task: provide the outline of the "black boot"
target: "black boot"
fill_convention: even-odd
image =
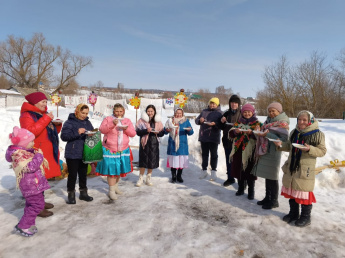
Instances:
[[[248,198],[249,200],[253,200],[254,198],[255,192],[254,187],[255,189],[255,180],[247,180],[248,186]]]
[[[230,186],[230,185],[235,183],[235,179],[232,177],[228,177],[228,178],[223,184],[224,187]]]
[[[296,199],[290,199],[289,201],[290,209],[289,214],[288,214],[283,217],[283,221],[287,222],[288,223],[293,222],[291,221],[298,220],[299,218],[299,204],[294,200]]]
[[[297,221],[296,219],[295,225],[299,227],[303,227],[307,226],[311,224],[311,215],[312,205],[300,205],[302,206],[301,211],[301,215],[299,219]]]
[[[265,196],[263,200],[257,202],[258,205],[263,205],[270,201],[271,193],[270,185],[267,178],[266,180],[265,178]]]
[[[75,193],[75,191],[68,191],[68,199],[66,203],[69,204],[76,204]]]
[[[87,188],[85,189],[80,189],[80,192],[79,199],[82,200],[89,202],[93,200],[93,197],[89,196],[87,192]]]
[[[264,209],[270,209],[279,207],[278,199],[279,185],[278,180],[268,180],[268,184],[270,185],[270,200],[261,207]]]
[[[182,169],[178,169],[177,177],[177,181],[180,183],[183,183],[182,174],[183,169],[182,171]]]
[[[174,183],[176,183],[176,168],[171,168],[172,180],[171,182]]]
[[[239,196],[244,194],[245,184],[245,180],[238,180],[238,191],[236,192],[236,196]]]

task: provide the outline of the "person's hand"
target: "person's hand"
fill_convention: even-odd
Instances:
[[[118,124],[118,119],[114,119],[113,122],[115,126]]]
[[[170,132],[172,130],[170,128],[166,128],[165,130],[166,132]]]
[[[280,141],[274,141],[273,143],[278,147],[282,147],[282,142]]]
[[[225,123],[227,121],[226,117],[222,117],[221,120],[222,123]]]
[[[252,130],[251,129],[247,129],[246,134],[250,135],[251,133],[252,135]]]
[[[47,116],[49,116],[51,119],[52,121],[54,118],[54,116],[52,112],[48,113]]]
[[[217,125],[216,124],[215,122],[212,122],[208,125],[213,126]]]
[[[309,145],[305,143],[304,145],[306,147],[300,150],[304,151],[308,152],[310,149],[310,145]]]
[[[256,131],[260,131],[261,129],[259,125],[258,124],[255,128]]]
[[[152,130],[151,126],[150,128],[147,128],[147,132],[150,133]]]
[[[263,132],[259,133],[260,136],[264,137],[268,134],[269,130],[267,129]]]
[[[200,119],[200,123],[204,123],[205,120],[202,116]]]
[[[241,132],[239,128],[236,128],[235,131],[238,135],[240,132]]]
[[[81,134],[85,133],[86,129],[84,128],[79,128],[78,131],[79,134]]]

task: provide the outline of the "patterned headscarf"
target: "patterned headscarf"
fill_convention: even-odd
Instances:
[[[303,110],[299,112],[297,116],[297,120],[299,116],[303,114],[306,114],[308,117],[309,125],[313,124],[315,122],[315,118],[313,114],[309,111],[305,110]]]
[[[81,119],[80,117],[80,113],[83,107],[84,110],[87,106],[87,109],[89,109],[89,108],[86,104],[82,103],[78,105],[75,110],[75,114],[76,118]]]

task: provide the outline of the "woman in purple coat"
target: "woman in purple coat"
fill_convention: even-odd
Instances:
[[[42,166],[48,167],[48,162],[44,159],[42,151],[39,149],[34,149],[34,144],[35,136],[29,131],[25,129],[20,129],[19,127],[15,127],[9,137],[13,144],[8,147],[6,154],[6,160],[12,163],[12,166],[16,175],[17,187],[19,187],[26,202],[23,215],[20,221],[15,227],[15,231],[26,237],[32,236],[37,232],[37,228],[35,225],[35,220],[37,216],[44,208],[45,204],[43,192],[50,188],[50,187],[44,175],[44,167]]]

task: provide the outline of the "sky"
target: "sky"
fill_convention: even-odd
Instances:
[[[264,88],[263,74],[265,68],[277,62],[281,56],[285,55],[290,63],[294,64],[307,60],[313,51],[325,53],[331,61],[345,46],[345,35],[343,31],[345,2],[340,0],[291,0],[287,1],[271,0],[177,0],[173,1],[161,0],[129,0],[125,1],[111,0],[63,0],[57,1],[35,0],[13,0],[9,1],[1,0],[2,15],[0,17],[0,42],[5,41],[9,34],[28,39],[36,32],[42,32],[49,43],[71,50],[75,54],[93,57],[93,65],[80,73],[76,80],[83,86],[89,86],[101,80],[106,87],[116,87],[119,82],[126,88],[130,88],[179,90],[181,88],[188,90],[208,89],[213,93],[216,87],[223,85],[244,97],[255,97],[257,91]]]

